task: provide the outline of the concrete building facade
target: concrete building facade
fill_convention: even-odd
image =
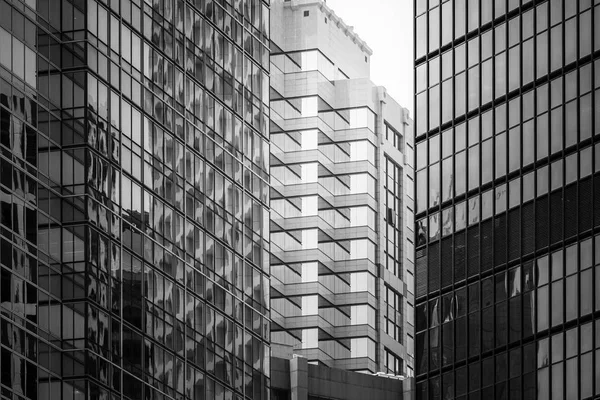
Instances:
[[[290,359],[272,358],[271,369],[271,383],[272,391],[271,400],[362,400],[366,399],[375,400],[402,400],[411,399],[409,382],[413,379],[405,380],[396,376],[375,376],[318,365],[311,365],[305,357],[294,357]]]
[[[354,371],[391,373],[397,375],[412,375],[413,345],[412,307],[413,301],[412,141],[412,124],[407,110],[398,105],[383,88],[370,82],[370,48],[322,1],[295,0],[289,1],[272,1],[271,34],[272,39],[271,68],[271,294],[273,355],[286,357],[292,353],[304,356],[310,362]]]

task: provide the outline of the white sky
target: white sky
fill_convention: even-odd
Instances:
[[[371,59],[371,80],[378,85],[385,86],[392,97],[402,106],[410,110],[411,118],[414,118],[413,111],[413,66],[414,62],[413,53],[413,0],[326,0],[327,4],[346,24],[354,27],[354,32],[361,37],[373,51]]]

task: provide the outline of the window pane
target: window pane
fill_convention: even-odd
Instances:
[[[12,59],[12,67],[13,71],[19,78],[24,79],[25,68],[24,63],[25,59],[24,50],[24,44],[15,38],[13,36],[12,41],[13,50]]]
[[[1,28],[0,29],[0,48],[2,48],[2,51],[0,51],[0,63],[10,70],[12,67],[11,65],[12,55],[11,51],[12,47],[12,38],[9,32]]]

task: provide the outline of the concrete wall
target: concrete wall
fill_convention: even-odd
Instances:
[[[396,400],[411,399],[412,381],[408,379],[403,381],[389,378],[364,374],[309,364],[305,358],[296,357],[289,360],[278,358],[272,358],[271,365],[271,382],[272,388],[282,390],[289,390],[289,400],[308,400],[308,396],[311,396],[334,400]]]
[[[353,27],[349,26],[334,13],[323,0],[273,0],[271,4],[271,40],[278,46],[288,52],[311,49],[320,49],[339,68],[351,78],[365,78],[370,76],[370,59],[372,51],[367,45],[354,31]],[[304,11],[308,11],[308,16],[304,16]]]

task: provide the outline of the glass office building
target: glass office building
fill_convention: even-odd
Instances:
[[[312,363],[354,371],[413,376],[413,256],[412,122],[407,111],[395,102],[385,89],[372,83],[369,76],[371,51],[355,32],[330,9],[324,1],[304,0],[289,2],[279,0],[272,2],[271,95],[271,177],[272,181],[271,212],[271,291],[273,355],[284,359],[298,353]]]
[[[600,266],[600,152],[600,1],[596,0],[449,0],[415,0],[416,169],[416,357],[417,399],[587,399],[600,395]]]
[[[0,397],[4,399],[269,399],[269,316],[269,1],[256,0],[0,0]]]

